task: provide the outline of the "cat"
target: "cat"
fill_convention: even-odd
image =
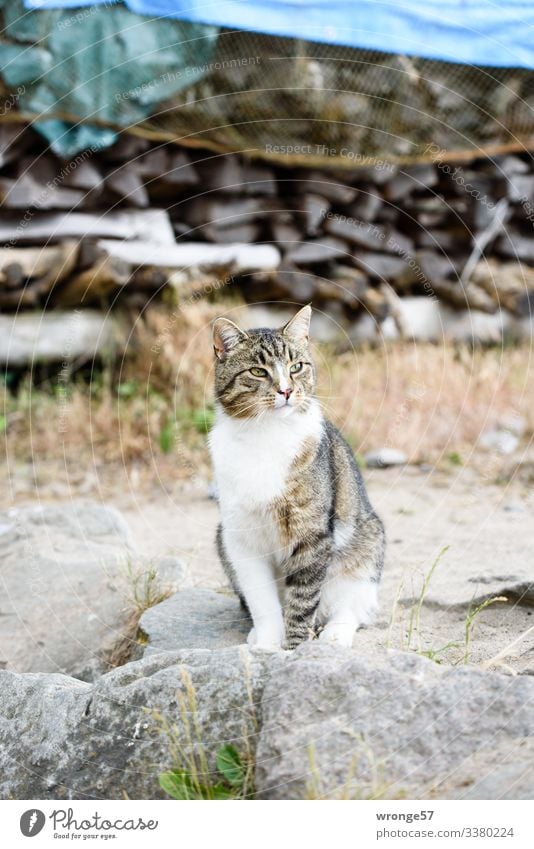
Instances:
[[[283,328],[243,330],[226,318],[215,319],[214,328],[216,418],[209,439],[222,519],[217,531],[217,545],[222,566],[254,625],[247,640],[250,645],[272,649],[291,649],[320,632],[319,639],[347,646],[352,645],[356,629],[370,621],[377,608],[377,592],[384,560],[385,536],[383,525],[371,506],[352,450],[334,425],[325,418],[314,394],[316,374],[309,348],[310,306],[303,306]]]

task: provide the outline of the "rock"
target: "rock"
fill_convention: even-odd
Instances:
[[[385,468],[390,466],[403,465],[408,462],[408,457],[403,451],[393,448],[385,447],[375,451],[369,452],[365,454],[365,463],[371,468]]]
[[[514,433],[506,429],[494,428],[483,433],[479,440],[479,445],[488,450],[494,450],[502,454],[512,454],[517,448],[519,444],[519,437]]]
[[[125,793],[132,799],[162,798],[165,794],[159,789],[157,774],[173,766],[173,732],[191,754],[192,739],[187,740],[186,721],[192,722],[192,691],[194,687],[197,708],[194,712],[198,734],[210,767],[214,768],[215,754],[223,743],[233,743],[242,753],[249,745],[254,751],[257,722],[256,712],[269,655],[253,657],[245,649],[231,648],[216,652],[202,651],[161,654],[130,663],[107,674],[91,685],[57,674],[16,674],[0,671],[0,798],[37,799],[79,799],[84,798],[123,799]],[[161,728],[167,722],[170,733]]]
[[[507,512],[518,513],[525,512],[526,508],[524,504],[517,500],[513,500],[503,505],[503,510]]]
[[[446,668],[413,654],[392,652],[377,653],[371,657],[312,642],[287,657],[266,682],[262,702],[262,726],[256,754],[257,796],[264,799],[302,799],[310,793],[332,799],[343,792],[353,798],[423,798],[436,797],[461,798],[469,791],[456,772],[470,756],[525,743],[534,732],[534,714],[530,708],[534,693],[534,681],[528,677],[511,678],[470,668]],[[506,789],[506,774],[498,783],[499,797]],[[531,776],[534,759],[532,752],[529,758]],[[513,782],[507,786],[513,796]]]
[[[216,649],[244,644],[253,624],[235,596],[209,590],[193,588],[184,590],[173,595],[163,602],[149,609],[140,617],[139,626],[146,636],[148,642],[144,650],[145,655],[161,652],[172,652],[183,649]]]
[[[529,740],[534,734],[534,679],[529,676],[510,677],[466,667],[443,667],[415,654],[380,650],[367,654],[315,642],[305,644],[292,653],[251,650],[247,646],[155,652],[104,675],[91,685],[62,675],[0,673],[0,793],[2,798],[31,799],[125,798],[143,799],[162,798],[157,774],[186,764],[175,760],[181,747],[188,759],[201,748],[211,771],[219,748],[226,742],[255,759],[257,795],[263,799],[300,799],[312,794],[335,798],[342,790],[357,798],[377,796],[388,798],[482,798],[512,797],[518,779],[522,798],[530,798],[534,755]],[[224,618],[214,625],[208,625],[220,646],[228,632]]]
[[[90,678],[106,669],[102,655],[121,639],[128,615],[127,604],[126,565],[134,550],[127,525],[115,509],[91,503],[70,503],[65,505],[15,508],[0,514],[0,554],[2,562],[3,595],[0,605],[0,658],[8,669],[20,672],[63,672],[82,678]]]
[[[399,308],[401,312],[402,320],[407,336],[422,341],[434,341],[443,339],[443,328],[440,310],[440,305],[437,299],[428,295],[420,296],[404,297],[399,300]]]
[[[534,739],[520,740],[513,745],[499,746],[487,753],[481,752],[461,767],[462,779],[467,786],[467,791],[459,798],[466,799],[509,799],[513,800],[534,799]]]

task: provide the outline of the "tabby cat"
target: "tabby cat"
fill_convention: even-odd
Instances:
[[[217,534],[218,550],[225,572],[254,623],[247,642],[258,647],[291,649],[319,633],[319,639],[350,646],[358,627],[369,622],[377,606],[377,591],[384,558],[385,538],[383,526],[371,506],[352,451],[337,429],[323,415],[314,393],[316,371],[309,351],[310,306],[303,307],[281,330],[261,329],[243,331],[225,317],[214,322],[216,421],[209,440],[219,495],[221,519]]]

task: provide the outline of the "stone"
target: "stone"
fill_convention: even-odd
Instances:
[[[506,429],[494,428],[483,433],[478,440],[478,445],[488,450],[493,450],[503,454],[512,454],[518,448],[519,442],[519,436],[516,434]]]
[[[106,669],[105,655],[123,636],[128,617],[126,571],[127,561],[136,554],[127,525],[116,509],[92,503],[73,502],[56,507],[51,505],[12,509],[0,514],[0,555],[2,563],[3,594],[0,604],[0,659],[8,669],[20,672],[62,672],[82,678],[91,678]]]
[[[144,612],[139,621],[139,627],[148,640],[144,650],[144,656],[160,652],[172,652],[183,649],[216,649],[244,644],[252,625],[251,621],[236,596],[199,588],[183,590]]]
[[[141,799],[164,798],[157,779],[162,770],[187,767],[178,752],[183,751],[189,760],[201,751],[211,773],[219,747],[228,742],[256,763],[256,792],[259,799],[337,798],[513,798],[516,786],[520,798],[532,798],[534,677],[512,677],[468,667],[444,667],[414,653],[376,649],[359,651],[316,642],[301,645],[295,652],[267,652],[242,646],[158,651],[106,673],[91,685],[60,674],[0,672],[0,797],[26,799]],[[227,626],[222,619],[219,626],[222,639]]]
[[[364,458],[367,465],[371,468],[384,468],[399,465],[405,465],[408,461],[408,457],[403,451],[389,447],[384,447],[375,451],[366,453]]]
[[[443,667],[413,653],[377,652],[372,656],[310,642],[288,655],[266,682],[262,700],[262,725],[256,755],[256,786],[259,799],[300,799],[317,795],[331,799],[345,794],[350,798],[462,798],[470,789],[457,773],[467,759],[485,753],[491,757],[498,745],[504,749],[525,744],[534,733],[534,713],[530,707],[534,696],[534,680],[527,676],[509,677],[465,667]],[[513,778],[502,774],[497,788],[500,798],[507,787],[513,797]],[[529,759],[531,791],[534,756],[531,750]]]
[[[213,652],[202,650],[160,654],[129,663],[108,673],[92,685],[59,674],[17,674],[0,671],[0,797],[24,799],[123,799],[125,795],[132,799],[164,798],[158,783],[158,773],[174,767],[173,746],[177,739],[191,753],[195,739],[201,741],[210,768],[214,769],[215,755],[220,746],[230,742],[241,751],[256,748],[257,710],[269,655],[254,657],[244,649],[231,648]],[[198,734],[188,738],[186,724],[194,715]]]

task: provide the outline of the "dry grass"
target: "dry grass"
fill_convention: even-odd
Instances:
[[[4,389],[0,419],[5,426],[4,441],[9,468],[21,462],[60,461],[72,466],[88,465],[127,468],[133,463],[148,468],[167,460],[166,473],[178,479],[209,473],[204,439],[212,417],[212,355],[209,327],[211,321],[225,306],[200,301],[173,312],[172,308],[155,308],[136,323],[126,357],[118,368],[94,374],[90,382],[77,380],[65,388],[53,380],[38,389],[27,380],[14,397]],[[513,413],[526,419],[528,435],[534,430],[534,371],[530,350],[525,347],[469,351],[464,348],[396,344],[380,348],[366,348],[337,355],[330,346],[315,346],[320,378],[318,394],[330,417],[339,425],[358,453],[386,445],[404,450],[411,460],[432,462],[467,462],[481,432]]]
[[[402,346],[397,344],[381,348],[359,350],[336,357],[320,350],[320,397],[331,417],[349,439],[355,450],[360,453],[387,445],[405,451],[411,460],[435,463],[456,454],[453,459],[467,461],[481,434],[509,417],[519,416],[526,420],[528,435],[534,430],[534,410],[530,400],[534,395],[534,365],[531,352],[527,347],[477,350],[424,344]]]

